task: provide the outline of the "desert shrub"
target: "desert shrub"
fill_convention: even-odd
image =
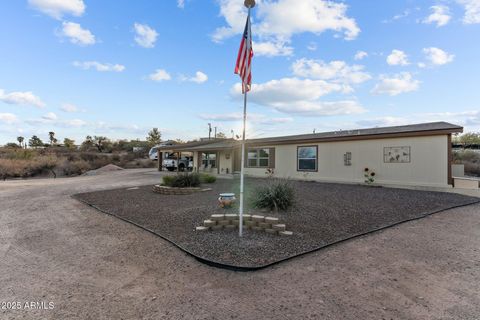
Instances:
[[[275,180],[268,183],[268,184],[257,187],[254,191],[253,201],[253,206],[257,208],[265,208],[277,211],[282,210],[286,210],[294,204],[295,198],[295,191],[289,180]]]
[[[102,167],[111,163],[111,158],[110,160],[109,156],[100,156],[95,159],[91,161],[88,161],[92,169],[97,169]]]
[[[454,163],[459,164],[464,164],[465,175],[480,176],[480,153],[470,150],[460,150],[462,151],[457,151],[453,153],[453,157]]]
[[[66,176],[80,175],[84,173],[89,170],[90,170],[91,167],[90,167],[89,163],[83,160],[79,159],[80,160],[70,161],[64,161],[61,166],[60,168]]]
[[[6,180],[7,178],[14,177],[22,177],[25,171],[25,161],[16,160],[8,159],[0,159],[0,177],[2,180]]]
[[[24,160],[29,160],[34,158],[37,154],[38,153],[34,150],[26,149],[16,149],[4,155],[6,156],[5,157],[9,159]]]
[[[466,161],[468,162],[464,162],[464,170],[466,175],[476,176],[480,176],[480,162],[474,162]]]
[[[163,179],[163,184],[167,186],[181,188],[199,187],[200,183],[201,183],[199,174],[195,173],[184,173],[186,174],[181,174],[169,176],[164,176]]]
[[[480,153],[470,150],[460,150],[462,151],[457,151],[453,153],[453,159],[455,163],[474,162],[480,162]]]
[[[85,161],[90,162],[92,162],[100,158],[100,155],[98,153],[90,152],[83,152],[80,154],[80,158]]]
[[[54,170],[57,166],[60,160],[60,159],[55,156],[49,155],[51,156],[39,156],[29,160],[25,159],[0,159],[0,177],[4,180],[11,177],[30,177],[42,174],[42,173],[49,172],[56,176],[56,174]]]
[[[200,175],[200,179],[202,183],[213,183],[215,182],[217,178],[214,176],[209,174],[203,173],[201,174]]]

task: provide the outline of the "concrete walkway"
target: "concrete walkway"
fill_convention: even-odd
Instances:
[[[239,273],[211,268],[198,262],[159,238],[77,202],[69,196],[77,192],[159,183],[161,174],[151,169],[132,169],[85,177],[0,182],[0,302],[20,302],[23,308],[25,302],[43,302],[46,308],[51,301],[55,308],[48,310],[2,310],[0,304],[0,319],[292,319],[480,319],[480,204],[452,210],[351,241],[255,273]]]

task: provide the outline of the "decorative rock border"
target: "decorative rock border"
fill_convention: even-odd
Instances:
[[[201,188],[197,187],[193,188],[185,188],[171,187],[159,185],[154,185],[152,190],[156,193],[167,195],[185,195],[201,192],[213,190],[210,188]]]
[[[244,214],[243,217],[244,228],[256,231],[263,231],[270,234],[285,236],[290,236],[294,233],[286,230],[286,224],[280,223],[279,218],[273,217],[268,217],[257,215]],[[224,229],[233,230],[238,228],[239,224],[239,218],[238,214],[212,214],[209,219],[203,221],[203,226],[197,226],[195,230],[197,231],[204,232],[210,230],[215,231]]]

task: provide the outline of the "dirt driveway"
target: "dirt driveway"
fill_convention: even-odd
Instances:
[[[136,169],[109,173],[105,175],[52,180],[8,181],[0,185],[0,319],[270,319],[480,319],[480,204],[452,210],[351,241],[257,272],[245,273],[216,269],[203,265],[166,242],[117,219],[100,213],[70,198],[71,194],[93,190],[150,184],[159,181],[159,174],[151,169]],[[11,310],[12,302],[18,302],[22,310]],[[25,308],[25,302],[34,302],[33,307]]]

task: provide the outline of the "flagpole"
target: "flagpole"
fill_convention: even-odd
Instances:
[[[243,231],[243,222],[244,200],[244,178],[245,156],[245,147],[246,133],[245,135],[246,129],[246,121],[247,99],[247,92],[245,89],[244,98],[243,123],[242,139],[241,150],[241,163],[240,186],[240,198],[239,221],[239,236],[242,237]]]
[[[239,236],[242,237],[243,233],[243,224],[244,202],[244,178],[245,156],[245,145],[246,135],[247,103],[247,91],[245,80],[242,84],[242,88],[244,89],[244,98],[243,121],[242,139],[241,150],[241,162],[240,185],[240,195],[239,218]],[[251,10],[255,5],[255,0],[245,0],[244,4],[248,9],[248,20],[250,20],[250,14]],[[248,61],[250,53],[249,47],[251,42],[251,31],[249,28],[248,33],[248,37],[246,42],[247,46],[246,55],[247,62]]]

